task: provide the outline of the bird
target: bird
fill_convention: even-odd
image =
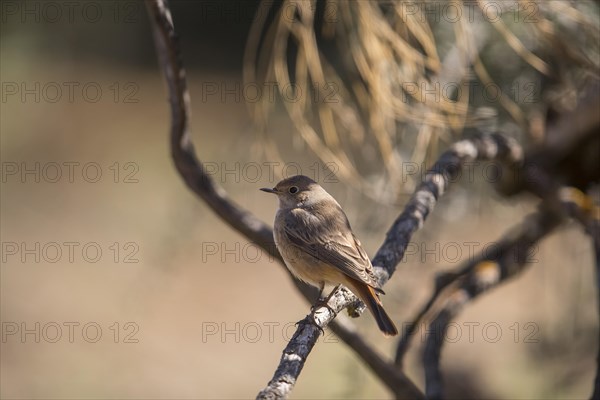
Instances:
[[[272,188],[260,188],[265,192],[277,195],[279,202],[279,207],[276,213],[274,225],[274,238],[276,246],[287,267],[296,278],[319,288],[321,300],[325,285],[345,286],[364,302],[376,321],[380,330],[387,336],[394,336],[398,334],[396,326],[383,307],[379,294],[384,294],[374,274],[371,262],[360,242],[353,232],[347,217],[339,203],[315,181],[305,175],[295,175],[282,180]]]

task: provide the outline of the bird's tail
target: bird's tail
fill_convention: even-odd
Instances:
[[[364,283],[355,281],[353,287],[355,294],[357,294],[366,305],[374,317],[381,331],[387,336],[397,336],[398,331],[394,323],[384,309],[382,304],[377,294],[373,288]]]

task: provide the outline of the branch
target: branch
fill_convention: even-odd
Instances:
[[[147,6],[153,28],[155,41],[160,64],[163,69],[168,87],[171,110],[171,153],[177,170],[189,188],[207,203],[211,209],[233,228],[245,236],[283,264],[283,260],[277,250],[274,242],[271,228],[259,220],[253,215],[230,200],[225,191],[207,175],[201,163],[196,156],[191,137],[189,117],[190,113],[190,104],[185,72],[180,56],[179,44],[168,5],[164,0],[147,0]],[[414,385],[400,372],[390,370],[381,357],[376,353],[354,332],[348,326],[332,323],[331,329],[358,354],[394,393],[402,393],[402,384],[414,389]],[[293,279],[298,290],[309,301],[317,297],[317,289]],[[356,314],[360,311],[357,307]]]
[[[568,216],[582,222],[594,239],[596,248],[598,244],[598,230],[594,231],[593,224],[587,223],[599,220],[594,217],[594,208],[589,204],[591,200],[578,190],[573,188],[563,188],[557,196],[544,201],[540,206],[540,211],[527,217],[520,227],[518,235],[508,233],[490,255],[480,253],[457,271],[444,274],[438,280],[436,290],[412,326],[426,314],[434,303],[446,301],[431,323],[427,331],[433,333],[428,336],[423,356],[426,380],[426,393],[428,398],[442,398],[442,385],[441,372],[439,367],[440,357],[446,331],[451,320],[455,317],[465,304],[479,295],[517,275],[528,265],[528,254],[533,245],[553,230]],[[557,198],[562,209],[557,211],[553,204]],[[400,351],[400,346],[397,355],[397,363]],[[452,289],[444,289],[452,285]],[[443,292],[443,300],[439,300]]]
[[[528,261],[528,254],[533,245],[559,225],[562,220],[562,215],[558,215],[548,210],[543,210],[527,217],[521,227],[519,235],[510,234],[501,240],[500,244],[491,255],[480,254],[470,261],[458,272],[453,275],[452,281],[458,283],[444,296],[445,303],[428,327],[428,334],[423,357],[427,398],[434,399],[442,398],[442,380],[440,368],[440,355],[446,331],[450,322],[460,311],[464,305],[486,291],[503,283],[522,272]]]

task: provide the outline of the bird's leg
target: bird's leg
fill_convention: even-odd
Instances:
[[[325,288],[325,283],[323,282],[321,282],[320,286],[320,290],[318,298],[318,301],[324,300],[323,296],[324,286]]]
[[[323,297],[323,292],[325,287],[325,283],[321,282],[319,286],[320,289],[319,294],[317,299],[311,308],[311,313],[315,311],[315,309],[327,302],[327,299]]]
[[[328,302],[331,298],[334,293],[338,290],[341,285],[342,284],[338,284],[338,285],[334,287],[326,299],[325,300],[327,304]]]
[[[312,322],[321,332],[324,336],[324,330],[320,327],[315,318],[315,312],[318,308],[323,307],[327,308],[332,314],[336,315],[336,310],[330,307],[328,303],[333,293],[338,289],[340,285],[336,286],[326,298],[322,297],[323,292],[325,284],[324,282],[321,282],[320,287],[319,297],[315,303],[311,308],[311,314],[313,315]]]
[[[333,308],[328,305],[328,303],[331,298],[331,297],[341,285],[341,284],[337,285],[330,293],[326,298],[323,298],[322,295],[324,288],[325,284],[321,282],[320,288],[320,292],[318,300],[315,303],[311,309],[311,312],[314,312],[317,308],[321,307],[325,307],[330,310],[333,314],[336,314],[336,312]]]

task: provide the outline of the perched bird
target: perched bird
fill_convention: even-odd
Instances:
[[[365,303],[373,315],[381,331],[388,336],[397,335],[398,331],[391,319],[385,311],[377,293],[383,293],[374,274],[372,265],[360,242],[353,233],[347,217],[338,202],[317,183],[306,176],[296,175],[281,181],[273,188],[263,188],[259,190],[278,195],[279,208],[276,214],[274,226],[274,237],[276,245],[290,271],[299,279],[320,288],[322,294],[325,285],[344,285]]]

